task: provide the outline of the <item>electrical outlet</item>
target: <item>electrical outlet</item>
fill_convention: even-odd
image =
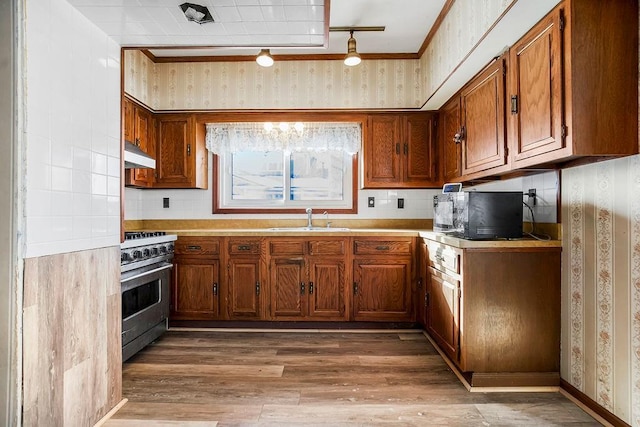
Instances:
[[[170,199],[168,197],[164,197],[166,198],[163,198],[163,208],[169,208],[170,206]]]
[[[374,207],[375,205],[375,197],[371,196],[369,197],[368,198],[368,207]]]
[[[397,201],[397,208],[399,209],[403,209],[404,207],[404,198],[398,198]]]
[[[528,199],[528,204],[533,205],[535,206],[537,201],[536,191],[535,187],[534,189],[529,189],[527,193]]]

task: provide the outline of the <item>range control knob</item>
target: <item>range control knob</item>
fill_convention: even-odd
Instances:
[[[150,254],[150,250],[148,248],[144,248],[142,251],[142,257],[144,258],[148,258]]]
[[[142,252],[140,250],[136,250],[132,252],[132,259],[135,260],[140,259],[142,256]]]
[[[169,253],[173,253],[174,251],[174,245],[175,244],[171,243],[167,245],[167,252]]]

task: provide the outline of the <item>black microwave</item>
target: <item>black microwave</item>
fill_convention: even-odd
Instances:
[[[482,239],[515,238],[522,238],[523,208],[523,192],[494,192],[466,191],[462,192],[438,194],[434,196],[433,205],[434,210],[433,231],[447,233],[461,238],[478,240]]]

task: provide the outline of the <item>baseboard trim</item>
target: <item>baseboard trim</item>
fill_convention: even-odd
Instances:
[[[595,401],[563,379],[561,377],[560,382],[560,392],[603,425],[617,427],[630,427],[630,425],[600,405]]]
[[[472,386],[467,379],[459,369],[439,347],[436,342],[432,339],[426,331],[422,333],[433,346],[466,389],[470,392],[486,393],[491,392],[559,392],[560,387],[556,385],[531,385],[533,386],[523,385],[497,386]],[[496,378],[500,376],[499,374],[491,374],[492,377]],[[543,374],[543,378],[547,376],[547,374]]]
[[[100,427],[104,425],[118,410],[128,402],[128,398],[123,398],[119,403],[100,419],[94,426],[95,427]]]

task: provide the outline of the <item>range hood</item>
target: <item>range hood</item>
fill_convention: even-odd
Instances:
[[[129,141],[125,141],[124,150],[124,165],[125,169],[144,168],[148,168],[155,169],[156,165],[155,159],[150,156],[144,152],[137,146]]]

